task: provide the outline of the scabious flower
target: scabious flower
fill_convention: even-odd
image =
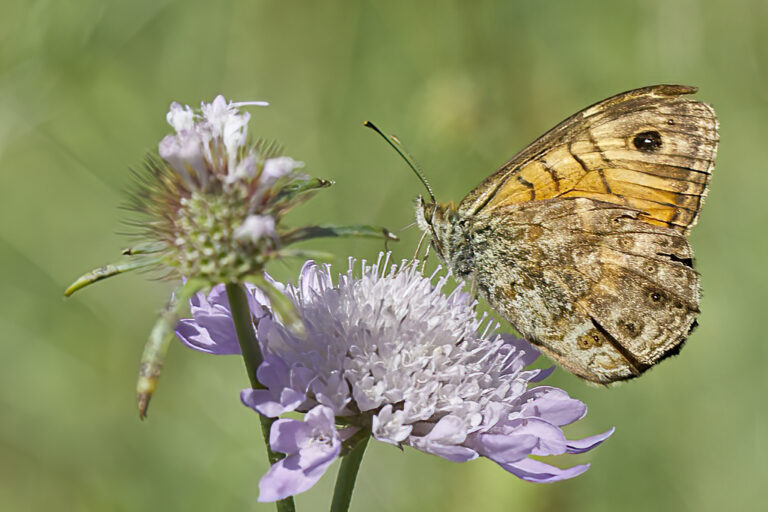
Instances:
[[[270,448],[287,456],[273,466],[260,482],[260,501],[273,501],[305,491],[313,485],[342,450],[343,442],[359,431],[368,431],[375,439],[397,446],[409,446],[459,463],[485,456],[519,478],[534,482],[552,482],[576,476],[588,469],[588,464],[562,469],[529,457],[585,452],[603,442],[614,430],[579,440],[568,440],[560,428],[585,416],[587,406],[556,387],[531,385],[543,380],[552,370],[526,369],[540,354],[532,345],[506,334],[496,334],[496,325],[475,313],[475,301],[460,289],[443,294],[448,278],[437,273],[425,278],[413,262],[390,266],[388,256],[381,255],[375,265],[362,264],[361,277],[355,277],[355,262],[351,258],[348,271],[333,282],[330,267],[308,262],[302,268],[297,286],[276,284],[289,297],[305,327],[301,335],[285,327],[268,310],[269,304],[251,288],[253,318],[265,359],[258,369],[258,378],[264,389],[245,389],[240,396],[244,404],[266,416],[275,417],[293,411],[305,413],[304,420],[282,419],[275,422],[270,434]],[[186,345],[204,352],[226,354],[235,351],[234,331],[221,328],[227,309],[221,291],[215,287],[207,298],[201,294],[193,300],[193,318],[183,321],[176,333]]]
[[[220,283],[256,282],[268,295],[276,293],[264,278],[265,265],[276,258],[301,254],[286,248],[292,243],[322,236],[362,236],[397,240],[395,236],[385,229],[372,226],[310,226],[288,228],[280,224],[284,214],[320,189],[332,184],[328,181],[311,177],[298,171],[304,164],[280,153],[277,144],[251,139],[248,133],[249,113],[240,110],[246,106],[265,106],[265,102],[229,102],[219,95],[210,103],[202,102],[199,110],[173,102],[165,119],[175,131],[160,140],[157,155],[147,156],[143,171],[136,172],[137,183],[129,207],[140,217],[130,222],[136,229],[137,244],[123,252],[121,260],[84,274],[65,291],[66,296],[99,280],[137,269],[154,269],[162,276],[180,278],[183,283],[173,296],[185,298],[179,301],[172,299],[155,324],[142,356],[137,391],[140,415],[144,416],[162,366],[162,361],[178,317],[178,306],[198,290]],[[275,301],[275,308],[285,318],[292,317],[292,313]]]
[[[229,102],[219,95],[210,103],[203,102],[199,110],[173,102],[166,117],[174,132],[165,136],[158,145],[157,155],[148,155],[143,170],[134,173],[137,179],[128,207],[139,216],[127,222],[136,228],[133,234],[138,242],[124,252],[122,260],[84,274],[65,291],[66,295],[106,277],[142,268],[158,269],[162,275],[182,278],[193,283],[188,288],[200,289],[208,285],[261,278],[266,263],[285,254],[285,247],[295,242],[321,236],[370,236],[397,239],[386,230],[367,226],[313,226],[287,229],[280,224],[284,214],[332,182],[311,177],[299,171],[304,164],[281,154],[277,144],[251,139],[248,133],[249,113],[239,110],[245,106],[265,106],[265,102]]]
[[[164,137],[158,145],[159,158],[148,158],[145,171],[131,206],[144,216],[140,221],[142,235],[155,243],[155,255],[159,254],[161,263],[185,277],[193,277],[213,283],[234,282],[259,273],[269,259],[275,257],[281,246],[278,226],[281,216],[295,204],[291,195],[284,193],[308,182],[309,177],[298,171],[304,164],[286,156],[278,156],[277,146],[259,141],[249,143],[248,126],[250,114],[239,109],[246,105],[264,106],[264,102],[228,103],[223,96],[218,96],[210,103],[202,103],[199,111],[172,102],[166,119],[175,132]]]

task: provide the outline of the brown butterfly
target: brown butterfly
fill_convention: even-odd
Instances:
[[[532,143],[474,189],[457,205],[418,200],[417,215],[419,227],[431,236],[431,245],[454,274],[465,280],[526,338],[571,372],[588,381],[606,383],[636,377],[666,357],[677,353],[695,325],[699,309],[699,281],[687,236],[696,221],[706,195],[718,144],[718,121],[711,106],[686,97],[698,89],[679,85],[658,85],[629,91],[604,100],[570,117]]]

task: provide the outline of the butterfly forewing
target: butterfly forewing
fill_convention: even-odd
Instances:
[[[560,124],[522,151],[467,196],[460,205],[459,211],[466,215],[528,201],[560,197],[588,197],[641,210],[643,219],[652,224],[672,227],[684,233],[695,223],[707,190],[718,143],[718,123],[711,106],[683,96],[696,91],[692,87],[661,85],[630,91],[605,100],[583,110]]]

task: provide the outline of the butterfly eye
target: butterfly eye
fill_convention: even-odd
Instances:
[[[645,152],[655,152],[662,146],[662,139],[660,133],[657,131],[647,131],[636,134],[633,141],[634,146],[639,150]]]

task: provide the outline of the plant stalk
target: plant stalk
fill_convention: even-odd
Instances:
[[[333,498],[330,510],[332,512],[347,512],[350,504],[355,483],[359,468],[370,436],[365,435],[342,460],[337,477]]]
[[[247,293],[243,285],[239,283],[226,283],[226,290],[234,325],[252,389],[262,389],[265,387],[257,380],[257,370],[263,359],[253,326],[252,317],[249,307]],[[269,440],[271,427],[275,420],[259,414],[262,432],[266,447],[269,463],[273,464],[281,459],[281,455],[271,450]],[[277,512],[295,512],[295,506],[292,496],[276,502]]]

